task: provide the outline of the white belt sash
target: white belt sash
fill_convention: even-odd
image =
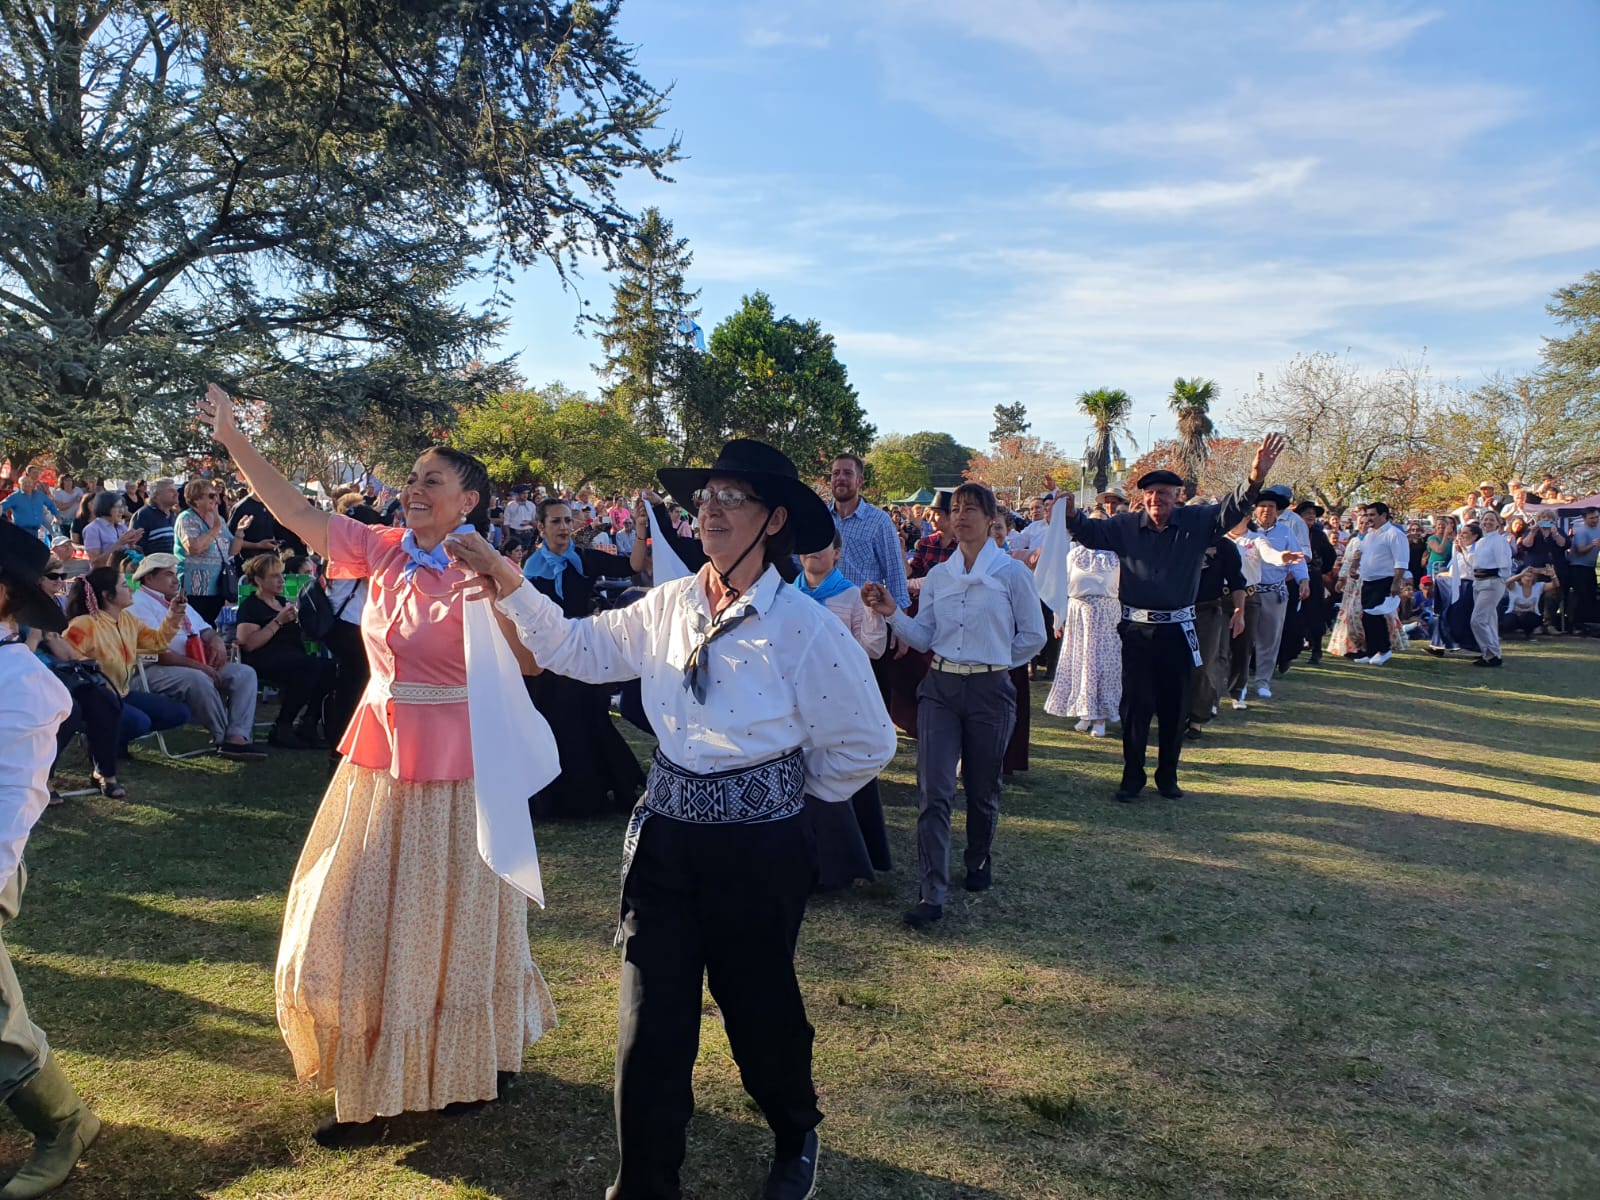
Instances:
[[[1128,621],[1141,624],[1158,625],[1175,624],[1183,629],[1195,667],[1203,666],[1195,624],[1196,608],[1192,605],[1176,610],[1161,610],[1137,609],[1123,604],[1122,609],[1123,618]]]

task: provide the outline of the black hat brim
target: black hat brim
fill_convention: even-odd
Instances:
[[[55,633],[64,631],[68,623],[63,610],[38,582],[20,578],[13,572],[0,571],[0,583],[4,583],[8,596],[8,605],[13,619],[17,624]]]
[[[765,472],[745,471],[728,468],[672,468],[659,470],[658,479],[664,491],[685,508],[694,511],[693,494],[704,487],[712,477],[736,478],[749,481],[768,508],[784,507],[793,537],[795,554],[817,553],[832,544],[836,531],[832,514],[826,503],[809,487],[795,479]]]

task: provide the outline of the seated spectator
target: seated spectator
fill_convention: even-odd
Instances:
[[[284,571],[282,561],[273,555],[258,555],[245,563],[245,578],[257,591],[239,605],[236,638],[244,663],[254,668],[259,678],[278,688],[281,709],[268,737],[268,745],[286,749],[319,749],[327,746],[318,733],[324,702],[335,687],[335,665],[331,660],[311,655],[298,622],[298,607],[284,598]]]
[[[17,480],[17,488],[0,502],[0,513],[31,536],[37,538],[46,533],[61,516],[61,512],[46,488],[38,484],[35,469],[30,466],[23,469]]]
[[[1542,583],[1541,632],[1547,634],[1562,632],[1560,617],[1563,587],[1568,577],[1568,551],[1571,541],[1560,529],[1552,514],[1544,513],[1537,515],[1521,535],[1515,551],[1520,557],[1526,570],[1532,571]]]
[[[71,584],[65,612],[70,619],[65,637],[84,657],[94,660],[107,681],[123,697],[120,753],[125,754],[128,743],[151,732],[180,727],[190,719],[186,705],[154,693],[133,689],[139,655],[162,653],[182,626],[184,606],[175,604],[160,629],[151,630],[129,611],[133,594],[119,569],[98,566]]]
[[[141,554],[174,554],[174,525],[178,509],[179,491],[172,479],[161,479],[156,481],[151,491],[149,501],[134,514],[131,527],[144,533],[139,546]]]
[[[118,566],[126,551],[139,543],[143,536],[141,532],[130,528],[126,520],[127,512],[121,492],[106,491],[95,495],[92,506],[93,519],[83,530],[83,546],[93,568],[108,568]]]
[[[1502,613],[1501,627],[1504,632],[1520,632],[1525,640],[1530,640],[1534,632],[1541,629],[1540,605],[1545,584],[1533,569],[1526,569],[1509,580],[1506,595],[1506,606]]]
[[[117,780],[117,757],[121,739],[122,699],[97,671],[80,670],[71,664],[82,663],[94,667],[63,635],[36,628],[22,627],[18,630],[30,650],[46,664],[72,695],[73,711],[57,733],[57,756],[64,752],[78,733],[85,734],[94,781],[101,794],[109,798],[123,799],[127,792]],[[69,581],[58,563],[50,564],[40,585],[59,604],[63,599]],[[59,802],[59,798],[52,794],[51,804]]]
[[[183,614],[179,628],[146,675],[150,690],[183,703],[211,735],[218,752],[227,757],[248,761],[266,758],[252,744],[258,685],[255,671],[244,663],[229,663],[226,646],[210,624],[191,606]],[[175,555],[153,554],[144,557],[132,579],[140,585],[129,610],[150,630],[159,630],[171,615],[173,603],[181,593]]]

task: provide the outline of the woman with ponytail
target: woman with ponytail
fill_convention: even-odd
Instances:
[[[334,1115],[317,1127],[315,1139],[325,1146],[351,1145],[384,1137],[387,1118],[405,1111],[454,1111],[497,1099],[532,1044],[556,1023],[549,991],[529,952],[526,892],[537,895],[536,859],[531,890],[490,868],[481,850],[478,815],[488,767],[476,771],[467,691],[464,573],[450,562],[441,543],[451,532],[486,532],[489,482],[483,463],[455,449],[437,447],[418,458],[398,499],[406,528],[373,526],[316,508],[254,448],[234,423],[230,396],[213,385],[200,413],[273,517],[328,561],[330,578],[369,580],[361,625],[371,675],[367,689],[337,749],[343,757],[317,812],[289,889],[276,975],[277,1017],[300,1079],[334,1092]],[[528,786],[515,799],[526,827]]]

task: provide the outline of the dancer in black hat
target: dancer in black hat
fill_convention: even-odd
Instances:
[[[782,453],[757,441],[728,442],[711,469],[660,471],[663,489],[699,508],[702,544],[710,560],[697,574],[662,585],[629,607],[571,621],[481,538],[452,539],[451,552],[481,575],[541,667],[593,683],[641,679],[643,704],[660,744],[625,840],[619,940],[624,948],[616,1084],[620,1168],[609,1200],[671,1200],[679,1196],[705,980],[717,1002],[742,1079],[775,1133],[775,1158],[764,1195],[769,1200],[804,1200],[815,1188],[819,1114],[811,1073],[812,1039],[792,960],[815,865],[804,797],[844,804],[891,759],[896,740],[865,653],[842,622],[789,584],[795,552],[812,553],[832,544],[836,530],[829,510]]]
[[[1116,795],[1122,801],[1136,800],[1146,783],[1145,758],[1152,717],[1159,720],[1159,754],[1155,780],[1159,794],[1170,799],[1183,796],[1176,776],[1185,725],[1184,713],[1190,674],[1199,661],[1194,606],[1206,548],[1250,513],[1267,475],[1286,443],[1280,434],[1268,434],[1258,448],[1249,478],[1220,504],[1180,506],[1183,481],[1174,471],[1151,471],[1136,482],[1142,493],[1142,508],[1095,522],[1074,508],[1071,493],[1062,496],[1071,537],[1089,548],[1115,551],[1120,556],[1123,658],[1122,723],[1124,770]]]

